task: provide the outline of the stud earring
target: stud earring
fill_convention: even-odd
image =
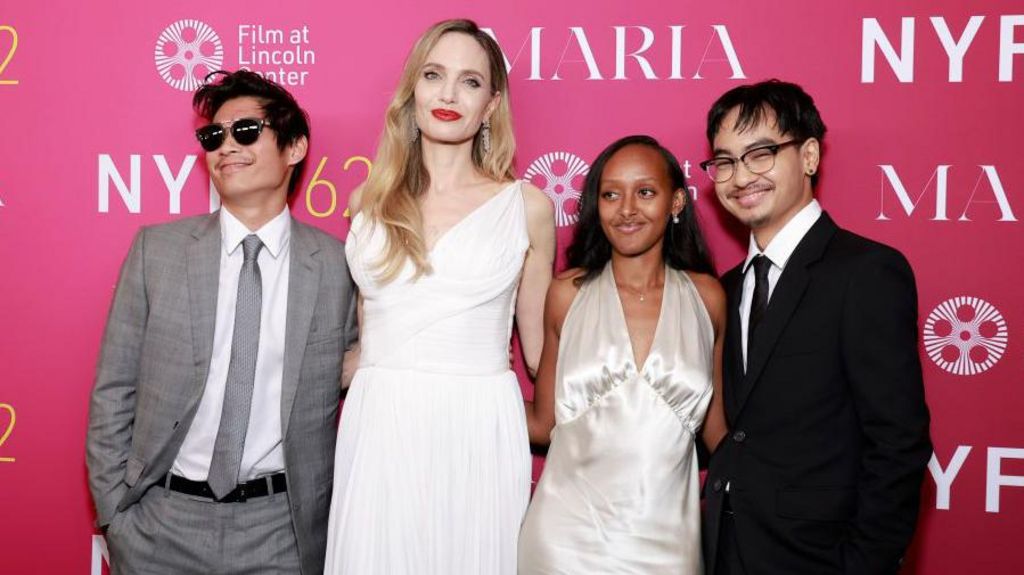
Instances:
[[[676,213],[672,215],[672,223],[675,224],[679,224],[679,217],[678,213]]]

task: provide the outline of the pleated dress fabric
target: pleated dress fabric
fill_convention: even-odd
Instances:
[[[414,279],[410,263],[395,281],[383,284],[376,279],[376,266],[386,245],[384,231],[357,214],[345,245],[349,266],[364,299],[360,364],[343,408],[336,451],[335,481],[329,522],[326,573],[341,575],[510,575],[516,572],[517,538],[529,496],[531,465],[523,402],[517,377],[509,368],[509,346],[518,283],[529,241],[520,182],[511,184],[467,216],[438,239],[429,256],[434,273]]]

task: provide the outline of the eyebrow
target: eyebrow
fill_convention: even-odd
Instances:
[[[426,62],[421,69],[436,68],[443,70],[448,70],[444,65],[432,62]],[[479,76],[484,77],[483,73],[475,69],[466,69],[457,71],[459,75],[471,74]]]
[[[658,176],[647,176],[636,178],[613,178],[602,175],[600,182],[601,184],[610,183],[623,183],[660,184]]]
[[[744,153],[753,149],[766,146],[775,145],[779,142],[773,138],[767,137],[763,137],[752,142],[743,148],[742,153]],[[715,148],[713,151],[714,156],[727,155],[731,155],[730,151],[720,148]]]

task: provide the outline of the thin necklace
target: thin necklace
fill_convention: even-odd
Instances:
[[[646,295],[645,291],[636,290],[632,288],[622,285],[620,289],[624,290],[628,293],[638,296],[640,302],[645,302]]]
[[[645,286],[642,288],[635,288],[624,283],[621,283],[616,279],[616,286],[620,291],[624,291],[628,294],[638,297],[639,302],[645,302],[647,292],[654,286]]]
[[[640,302],[646,302],[646,294],[649,290],[651,286],[641,289],[634,288],[625,284],[617,284],[618,289],[627,293],[627,294],[637,296]]]

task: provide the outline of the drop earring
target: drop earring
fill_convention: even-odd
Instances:
[[[419,138],[420,134],[420,130],[414,119],[410,118],[410,128],[409,143],[415,143]]]
[[[482,125],[481,130],[481,141],[483,149],[485,154],[489,154],[491,151],[491,129],[489,120],[485,120]]]

